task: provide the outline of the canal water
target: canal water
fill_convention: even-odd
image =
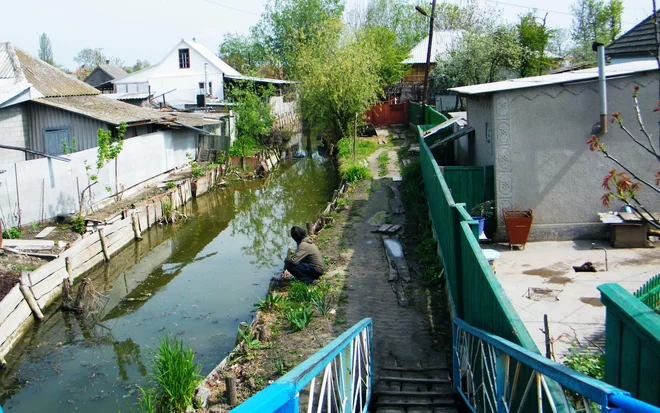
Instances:
[[[205,375],[233,348],[239,323],[251,319],[252,304],[265,295],[271,277],[279,271],[287,248],[295,245],[289,234],[289,228],[313,220],[329,201],[336,186],[336,174],[330,162],[317,157],[284,163],[266,179],[235,183],[194,200],[185,209],[191,218],[185,223],[152,228],[144,234],[144,239],[125,248],[107,264],[95,270],[92,275],[96,290],[103,295],[103,308],[96,317],[85,317],[51,310],[45,322],[36,324],[17,348],[8,355],[9,369],[0,372],[0,404],[6,412],[129,412],[136,409],[138,390],[136,386],[145,383],[155,349],[165,333],[181,339],[193,349]]]

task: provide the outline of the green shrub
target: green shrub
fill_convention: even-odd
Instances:
[[[311,300],[314,308],[323,316],[327,315],[331,307],[332,302],[327,288],[317,288],[314,290],[314,294]]]
[[[290,307],[286,314],[287,319],[290,321],[291,327],[294,331],[300,331],[307,327],[311,321],[312,317],[311,306],[301,305]]]
[[[84,234],[87,230],[86,226],[86,222],[85,218],[81,215],[76,215],[76,216],[72,218],[71,225],[72,223],[72,229],[76,232],[80,234]]]
[[[371,172],[368,166],[363,165],[359,163],[345,163],[340,166],[340,171],[341,177],[350,183],[354,183],[361,180],[371,178],[372,176]]]
[[[173,182],[168,182],[166,185],[166,189],[168,189],[168,190],[173,188],[177,185]]]
[[[194,390],[201,381],[202,377],[200,376],[201,366],[194,362],[194,352],[190,349],[185,347],[182,340],[170,339],[168,334],[161,339],[152,369],[154,380],[156,384],[155,393],[155,399],[159,406],[158,411],[175,412],[182,412],[193,405],[192,401]]]
[[[168,217],[171,215],[172,211],[172,205],[171,201],[165,201],[163,202],[162,203],[162,214],[164,217]]]
[[[240,326],[238,328],[238,333],[241,341],[243,341],[248,349],[258,349],[262,347],[260,340],[254,336],[252,331],[249,326],[244,327]]]
[[[21,238],[22,234],[22,233],[19,228],[15,227],[13,228],[9,228],[5,230],[3,230],[2,235],[4,239],[12,239]]]

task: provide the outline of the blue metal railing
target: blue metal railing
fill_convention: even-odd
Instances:
[[[307,404],[306,412],[366,412],[370,401],[373,384],[373,351],[372,342],[373,334],[372,319],[365,318],[285,375],[231,411],[239,413],[248,412],[270,413],[275,412],[281,413],[298,412],[300,404]]]
[[[577,399],[578,407],[590,413],[592,405],[598,405],[602,412],[623,413],[627,412],[660,413],[660,408],[633,398],[625,391],[580,373],[502,338],[475,328],[458,318],[453,319],[453,383],[454,389],[473,412],[501,412],[537,410],[541,412],[548,406],[553,413],[574,411]],[[547,380],[553,380],[564,389],[575,393],[570,402],[565,392],[554,394],[550,392]]]

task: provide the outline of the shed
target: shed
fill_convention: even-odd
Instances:
[[[592,135],[599,118],[599,93],[597,68],[558,74],[524,78],[457,88],[452,90],[466,97],[468,124],[475,129],[475,138],[470,145],[470,140],[461,140],[459,145],[460,165],[495,166],[496,209],[517,207],[534,209],[534,221],[530,240],[564,240],[605,236],[605,228],[596,214],[608,210],[601,203],[603,177],[616,165],[604,159],[602,155],[590,152],[586,142]],[[636,114],[633,106],[632,93],[635,86],[640,86],[639,100],[646,125],[652,136],[658,136],[657,113],[652,112],[657,107],[658,69],[655,61],[643,61],[606,66],[609,113],[621,112],[624,122],[636,131]],[[632,142],[617,125],[610,125],[608,133],[601,138],[609,150],[626,165],[634,165],[637,173],[653,182],[658,162]],[[643,199],[652,210],[660,212],[660,198],[651,196]],[[498,238],[504,239],[506,233],[501,218],[498,223]]]

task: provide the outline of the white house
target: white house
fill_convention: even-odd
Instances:
[[[151,93],[156,100],[164,101],[171,106],[182,108],[186,105],[196,105],[198,95],[205,95],[209,101],[221,101],[225,99],[223,83],[225,76],[241,77],[241,74],[199,43],[182,39],[159,63],[113,81],[115,93]]]
[[[466,98],[468,123],[475,131],[475,138],[462,137],[455,146],[457,163],[461,166],[495,166],[495,195],[498,211],[514,206],[534,209],[534,220],[530,236],[530,240],[554,240],[603,237],[605,228],[596,213],[609,210],[601,204],[601,196],[605,191],[601,186],[604,177],[611,168],[621,169],[598,153],[590,152],[587,142],[599,120],[599,103],[598,68],[594,68],[558,74],[524,78],[452,89]],[[658,136],[657,112],[658,68],[654,61],[640,61],[606,66],[607,84],[607,101],[609,114],[619,112],[628,128],[639,136],[632,95],[634,86],[640,86],[639,99],[641,112],[647,129],[654,138]],[[608,150],[624,164],[633,166],[640,177],[654,183],[659,162],[635,144],[616,124],[608,124],[608,133],[601,138]],[[645,187],[639,195],[651,212],[660,211],[660,199]],[[504,222],[500,218],[496,238],[505,238]],[[614,210],[621,205],[612,204]]]

